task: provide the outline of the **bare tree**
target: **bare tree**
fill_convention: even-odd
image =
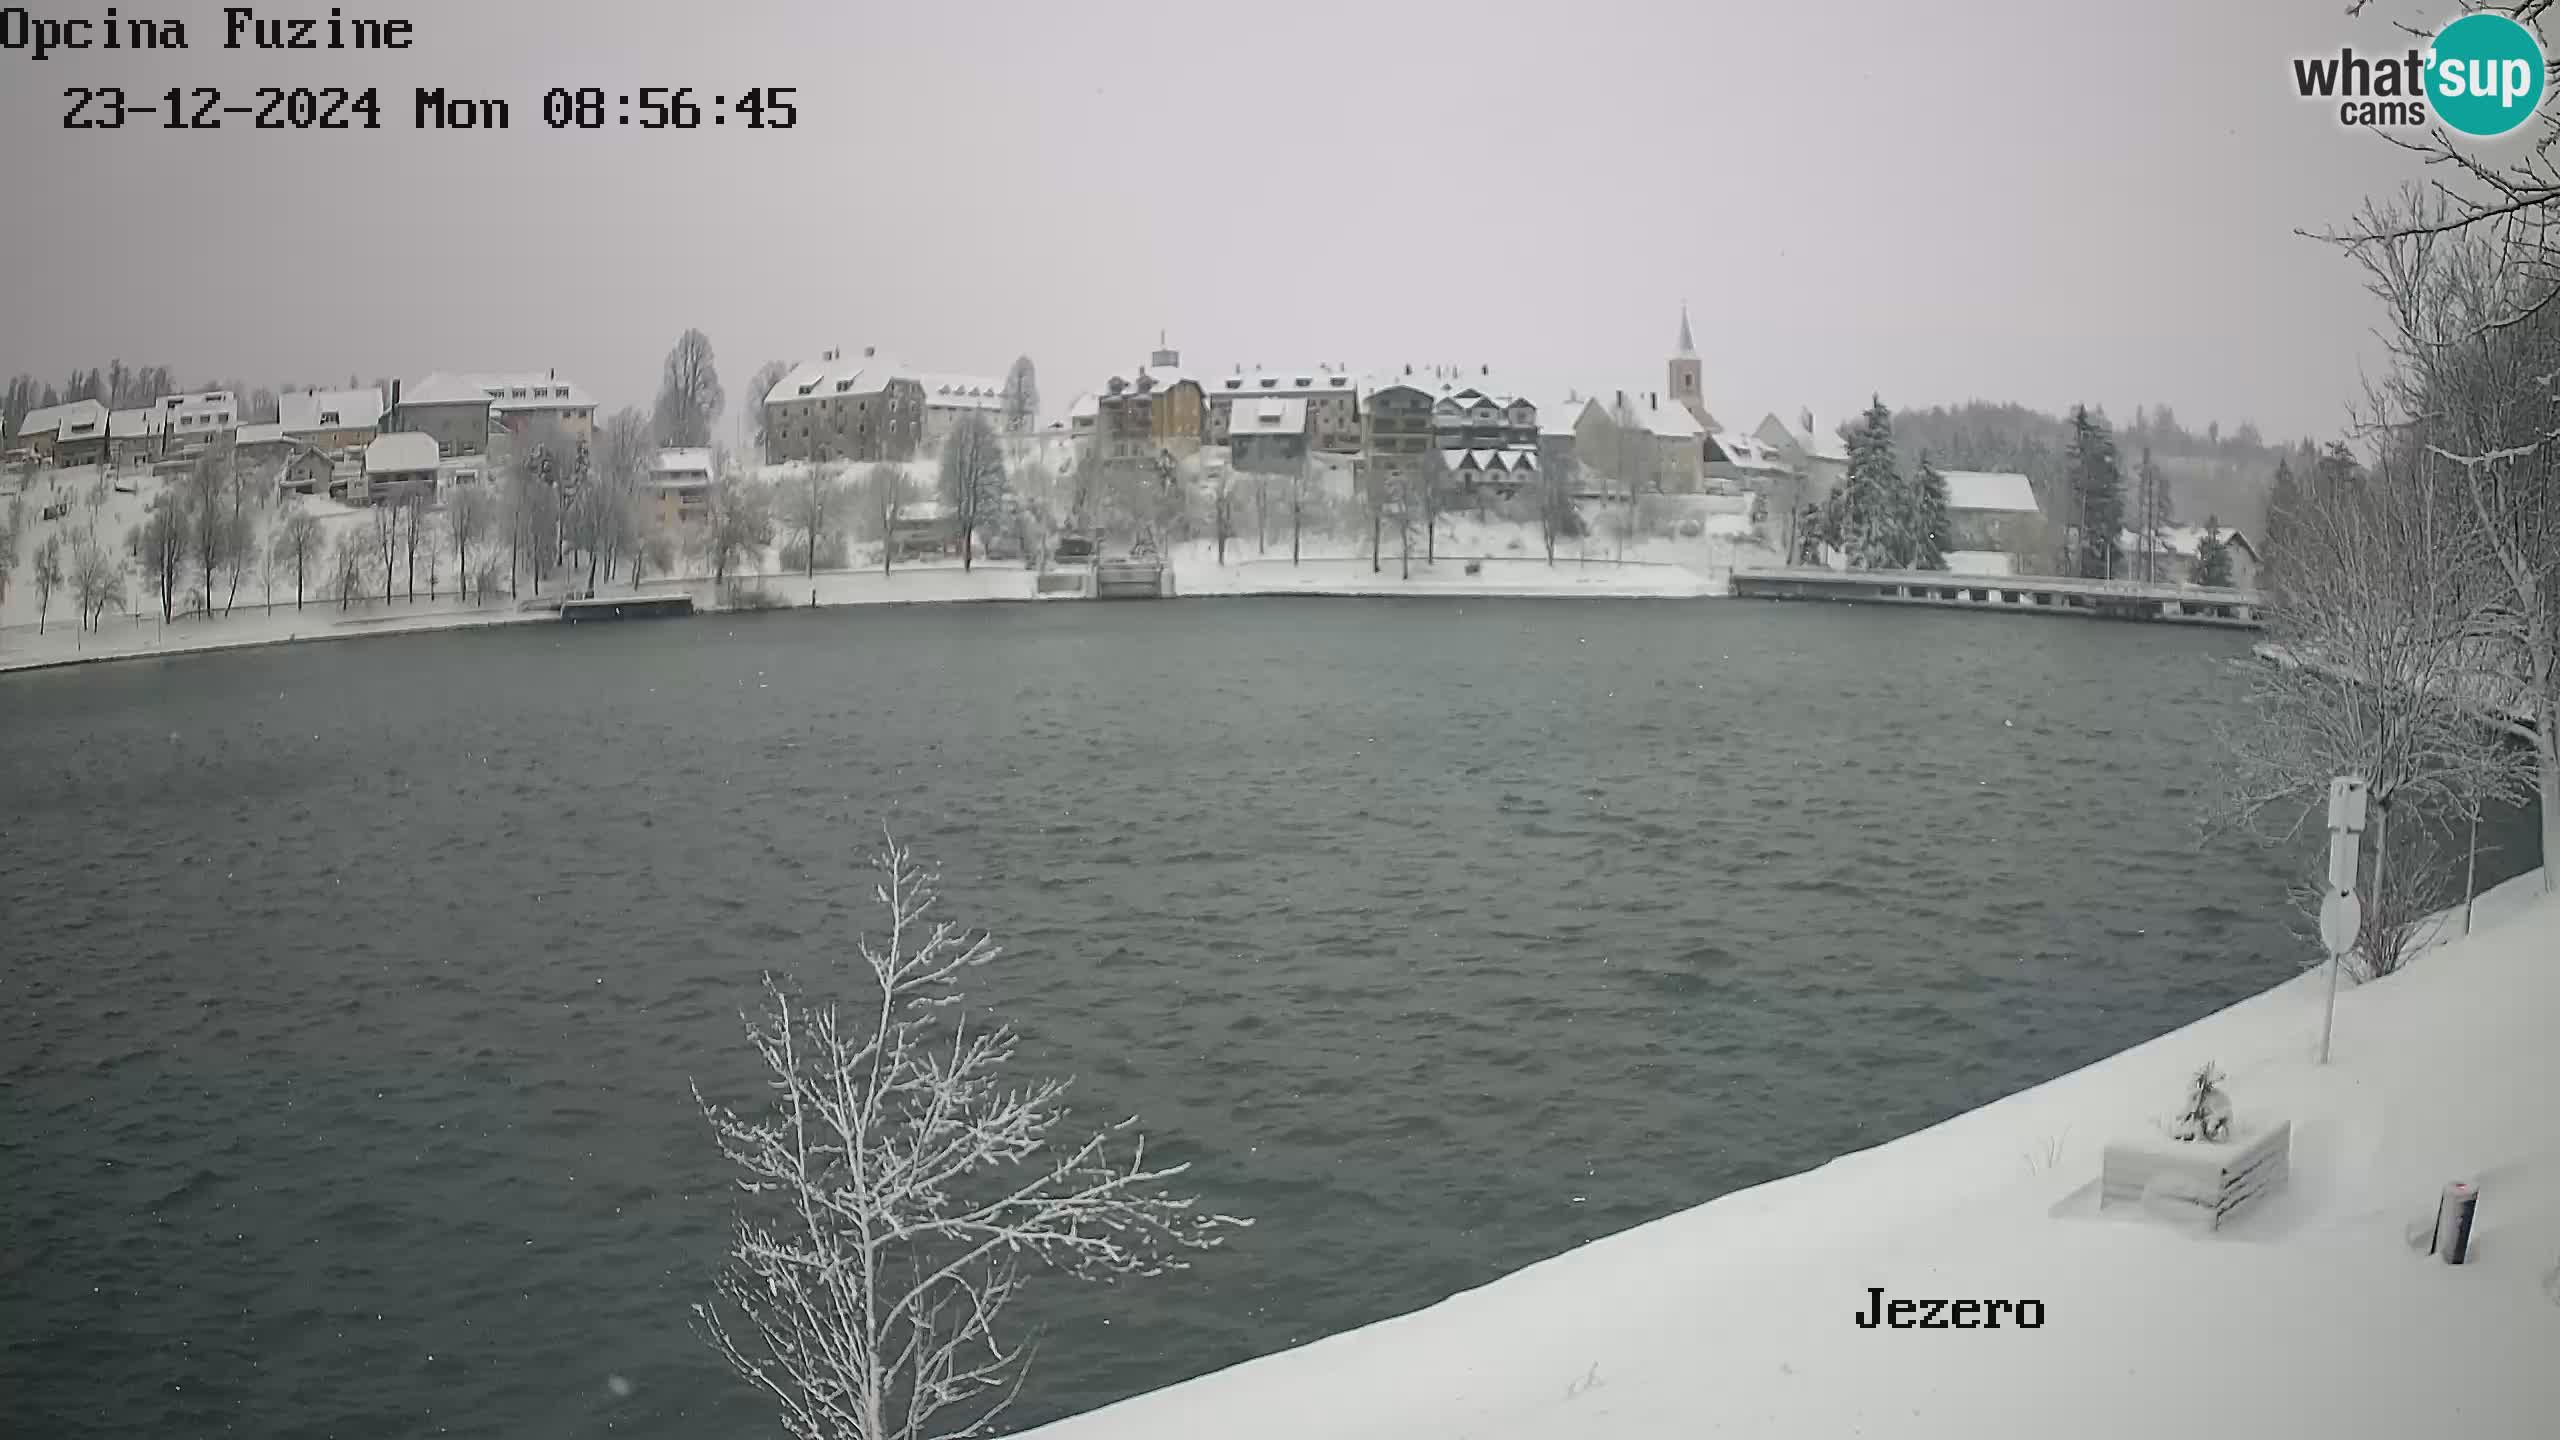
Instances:
[[[233,562],[236,532],[232,519],[231,494],[235,477],[230,447],[218,444],[204,449],[181,482],[191,561],[200,585],[199,612],[211,619],[214,597],[222,569]]]
[[[787,362],[769,361],[758,369],[751,378],[747,403],[752,406],[753,437],[760,458],[771,460],[770,412],[766,405],[766,399],[796,367]]]
[[[1300,563],[1304,530],[1308,510],[1320,481],[1318,469],[1319,462],[1310,454],[1301,458],[1299,465],[1289,474],[1286,501],[1290,524],[1290,554],[1293,567]]]
[[[1218,465],[1205,476],[1215,544],[1217,565],[1224,567],[1227,543],[1234,533],[1238,478],[1231,465]]]
[[[784,484],[779,530],[787,547],[796,549],[802,558],[804,574],[813,584],[812,595],[815,604],[814,577],[826,539],[835,532],[845,504],[842,484],[831,466],[814,462]]]
[[[75,542],[71,574],[71,585],[83,630],[95,631],[105,610],[124,599],[124,570],[108,547],[100,544],[92,533],[84,530]]]
[[[1536,510],[1540,536],[1547,562],[1552,568],[1558,541],[1579,535],[1582,527],[1579,511],[1574,500],[1572,483],[1575,461],[1559,456],[1540,466],[1536,482]]]
[[[660,442],[668,446],[697,447],[710,445],[712,432],[725,403],[710,341],[699,329],[686,329],[667,356],[656,406],[655,427]]]
[[[296,610],[301,610],[304,605],[307,578],[323,561],[323,539],[319,519],[296,504],[288,508],[278,527],[275,545],[290,566],[293,575]]]
[[[1165,1188],[1186,1166],[1148,1168],[1134,1118],[1079,1138],[1068,1133],[1063,1081],[1009,1079],[1018,1043],[1012,1028],[968,1008],[961,984],[1000,953],[990,940],[933,917],[934,877],[891,838],[876,859],[887,937],[856,939],[862,991],[839,999],[805,999],[768,974],[762,1014],[744,1017],[749,1041],[771,1074],[764,1103],[744,1114],[694,1094],[745,1194],[715,1299],[693,1307],[699,1332],[739,1375],[778,1404],[785,1432],[802,1440],[915,1440],[984,1434],[1018,1387],[1028,1347],[1001,1323],[1030,1263],[1078,1277],[1149,1276],[1185,1268],[1184,1252],[1214,1248],[1241,1219],[1207,1213]]]
[[[342,529],[330,553],[329,591],[338,599],[342,611],[363,594],[369,582],[368,569],[373,557],[373,540],[362,527],[350,525]]]
[[[33,580],[39,599],[39,636],[43,635],[52,594],[63,585],[65,575],[59,535],[49,535],[35,553]]]
[[[400,543],[405,563],[405,591],[407,600],[414,605],[418,558],[423,545],[430,556],[431,600],[434,596],[433,575],[433,555],[438,528],[425,524],[431,497],[423,486],[414,486],[404,491],[395,501],[393,507],[397,511],[401,536]]]
[[[632,551],[632,584],[636,590],[643,582],[646,570],[651,569],[664,573],[672,570],[676,557],[676,541],[665,529],[650,523],[639,530]]]
[[[1001,444],[993,429],[983,417],[974,413],[963,416],[946,438],[940,462],[941,496],[959,533],[964,572],[972,567],[975,538],[980,526],[1002,512],[1006,486],[1006,473]]]
[[[406,494],[376,498],[368,513],[368,529],[376,554],[370,563],[379,566],[382,599],[387,608],[392,600],[402,516],[406,507]]]
[[[144,521],[133,536],[132,548],[150,576],[159,597],[163,624],[172,623],[189,549],[190,529],[186,496],[174,485],[154,498]]]
[[[2530,790],[2524,761],[2471,680],[2495,634],[2496,591],[2488,567],[2463,553],[2457,536],[2469,524],[2456,498],[2414,453],[2378,465],[2370,484],[2333,488],[2297,510],[2288,544],[2285,589],[2267,604],[2272,663],[2253,670],[2248,708],[2223,733],[2233,764],[2229,817],[2261,834],[2289,840],[2315,822],[2332,776],[2355,775],[2366,779],[2374,808],[2366,896],[2413,893],[2391,867],[2394,820],[2439,833],[2490,799],[2521,800]],[[2360,944],[2372,973],[2387,972],[2391,925],[2379,911]]]
[[[2560,462],[2560,308],[2549,304],[2560,274],[2551,261],[2558,216],[2542,201],[2500,217],[2463,221],[2449,206],[2409,200],[2395,207],[2368,206],[2354,253],[2391,318],[2386,334],[2394,364],[2380,396],[2394,438],[2408,444],[2463,517],[2447,562],[2477,566],[2496,596],[2486,613],[2492,630],[2475,683],[2492,693],[2485,703],[2531,717],[2545,855],[2560,854]],[[2288,530],[2284,585],[2293,585],[2296,514]],[[2560,894],[2560,864],[2544,870],[2545,890]]]
[[[750,559],[761,569],[763,553],[773,542],[775,529],[770,495],[763,483],[741,476],[723,475],[714,479],[709,498],[709,517],[702,539],[705,560],[712,570],[715,585],[725,584],[731,571]]]
[[[474,483],[454,486],[445,497],[442,521],[446,544],[456,558],[458,589],[473,575],[470,561],[472,548],[486,538],[492,525],[496,506],[490,491],[483,484]],[[299,583],[297,578],[297,605]]]
[[[911,483],[902,464],[883,461],[869,467],[866,483],[866,512],[873,517],[881,547],[883,576],[889,573],[894,562],[900,521],[910,498]]]

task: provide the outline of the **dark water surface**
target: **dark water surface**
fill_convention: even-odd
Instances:
[[[730,1199],[686,1083],[745,1100],[755,1076],[735,1018],[764,966],[823,977],[868,915],[861,863],[882,819],[943,868],[952,910],[1009,947],[981,991],[1025,1030],[1030,1063],[1075,1076],[1088,1120],[1136,1113],[1215,1206],[1260,1223],[1184,1277],[1039,1294],[1048,1336],[1016,1419],[1045,1420],[1419,1306],[1586,1240],[1903,1133],[2157,1034],[2283,977],[2294,963],[2274,861],[2193,835],[2240,639],[2160,627],[1730,603],[1255,602],[873,610],[414,637],[90,668],[0,681],[1,1433],[30,1436],[744,1435],[776,1428],[687,1329],[721,1254]]]

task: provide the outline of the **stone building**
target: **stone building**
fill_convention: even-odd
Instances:
[[[765,459],[771,462],[904,460],[912,457],[924,441],[927,407],[923,383],[867,346],[858,356],[848,357],[840,350],[831,350],[819,360],[796,368],[763,397],[766,419]]]
[[[1179,351],[1160,346],[1132,376],[1111,376],[1097,396],[1095,433],[1098,452],[1105,463],[1141,465],[1184,462],[1196,459],[1207,430],[1208,416],[1203,386],[1181,370]]]

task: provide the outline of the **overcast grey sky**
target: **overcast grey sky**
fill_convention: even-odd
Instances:
[[[1683,297],[1691,303],[1710,405],[1727,424],[1811,405],[1827,424],[1877,390],[1897,406],[1998,398],[2034,405],[2172,403],[2190,425],[2252,418],[2273,436],[2335,431],[2371,353],[2369,308],[2347,264],[2297,236],[2413,172],[2405,158],[2289,93],[2289,57],[2395,43],[2386,21],[2346,19],[2342,0],[2047,0],[1424,4],[1321,0],[876,4],[834,0],[339,0],[347,14],[411,19],[417,45],[404,54],[225,52],[218,3],[124,0],[120,13],[186,19],[191,50],[1,58],[13,282],[0,292],[0,368],[57,376],[115,358],[264,383],[554,366],[614,404],[647,404],[666,348],[687,325],[711,335],[737,416],[758,363],[873,343],[922,367],[999,374],[1018,352],[1034,356],[1051,411],[1168,335],[1190,365],[1484,363],[1536,394],[1659,382]],[[62,130],[63,86],[121,84],[136,104],[170,85],[381,85],[385,129],[354,134]],[[796,131],[548,131],[539,113],[546,88],[798,86]],[[501,136],[414,132],[408,98],[419,83],[511,100],[515,127]],[[104,5],[36,4],[38,16],[104,15]]]

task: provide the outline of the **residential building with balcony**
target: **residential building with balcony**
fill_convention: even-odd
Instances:
[[[643,483],[643,493],[656,526],[669,531],[703,524],[708,521],[713,480],[713,455],[708,448],[674,448],[659,450],[651,459],[649,472]]]
[[[1095,432],[1099,455],[1107,463],[1123,465],[1178,464],[1196,459],[1207,431],[1208,417],[1203,385],[1181,371],[1179,351],[1161,346],[1151,354],[1148,363],[1129,376],[1111,376],[1097,396]]]

